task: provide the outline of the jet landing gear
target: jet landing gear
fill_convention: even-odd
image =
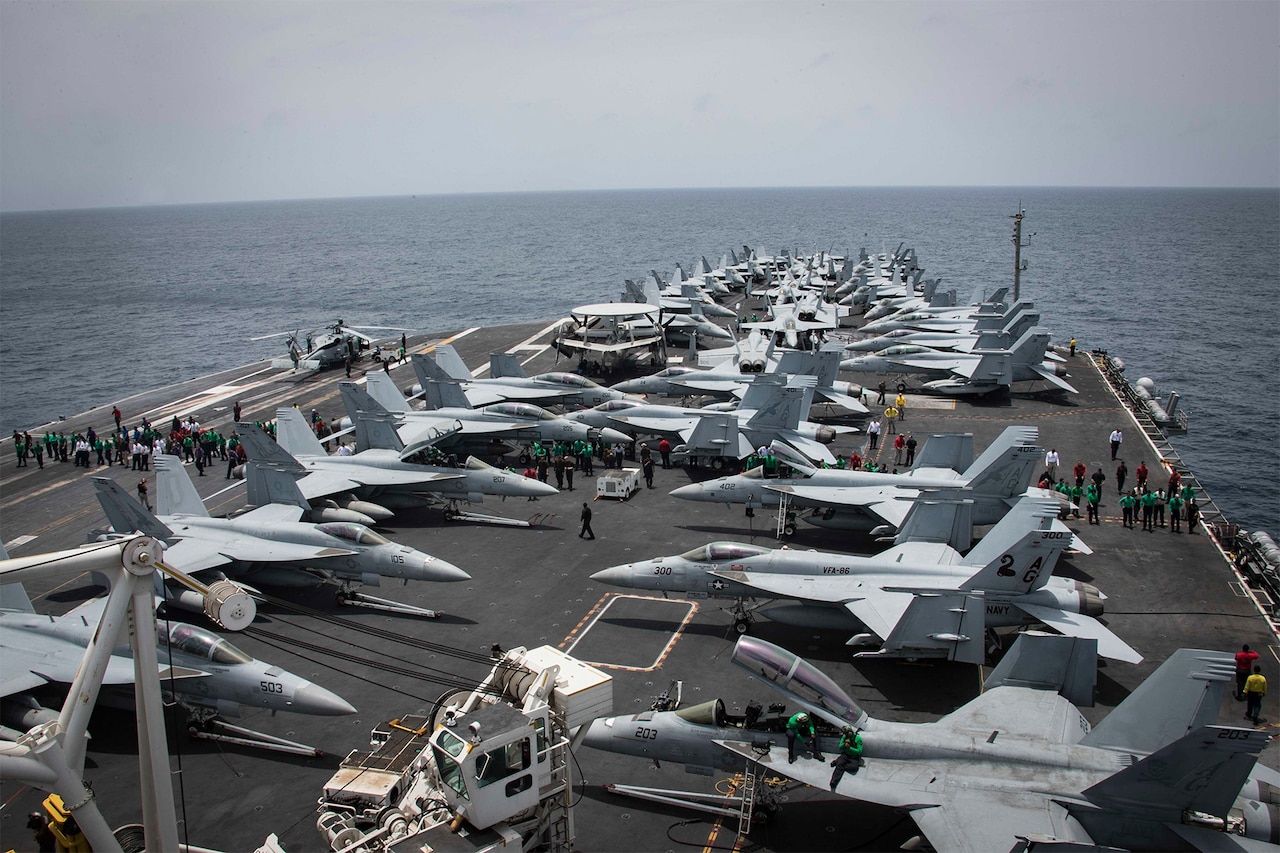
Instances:
[[[738,636],[748,634],[754,622],[754,612],[760,606],[753,603],[748,605],[745,599],[736,599],[734,605],[729,611],[734,618],[733,629]]]
[[[357,590],[357,584],[349,583],[342,583],[336,595],[336,600],[339,605],[355,606],[364,608],[427,618],[438,618],[443,615],[441,611],[433,610],[403,603],[362,593]]]
[[[325,752],[321,749],[226,722],[213,713],[189,708],[188,733],[191,737],[195,738],[271,751],[310,757],[325,757]]]

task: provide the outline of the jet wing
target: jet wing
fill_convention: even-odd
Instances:
[[[912,810],[909,815],[937,853],[984,853],[988,851],[1020,849],[1019,837],[1041,835],[1081,844],[1073,849],[1094,849],[1090,838],[1071,838],[1072,835],[1083,835],[1083,831],[1069,829],[1065,820],[1054,822],[1054,813],[1066,818],[1065,810],[1045,796],[955,788],[947,793],[945,806]]]
[[[84,654],[83,646],[46,633],[35,627],[21,628],[7,624],[0,624],[0,645],[4,650],[3,676],[0,680],[0,695],[7,696],[50,683],[71,684],[80,668]],[[102,683],[106,685],[121,685],[134,683],[132,659],[111,656]],[[45,624],[51,629],[54,625],[45,619]]]
[[[766,488],[782,493],[787,493],[793,498],[801,500],[807,505],[833,507],[857,507],[877,516],[895,527],[900,527],[911,506],[910,498],[918,497],[918,490],[892,486],[834,487],[794,485],[771,486],[766,483]]]
[[[746,382],[741,380],[736,381],[725,379],[671,379],[672,384],[687,388],[712,394],[733,394],[742,390]]]
[[[404,486],[420,485],[439,481],[458,479],[461,475],[439,472],[386,469],[371,467],[351,471],[350,475],[336,470],[313,472],[297,482],[304,496],[310,499],[346,492],[359,487]]]
[[[1057,375],[1052,369],[1048,368],[1042,365],[1029,365],[1029,368],[1042,379],[1057,387],[1070,393],[1078,393],[1076,389]]]
[[[841,407],[857,414],[866,414],[869,410],[857,397],[829,390],[818,388],[815,392],[815,400],[821,398],[821,400]]]
[[[188,538],[182,539],[167,547],[164,552],[165,562],[189,574],[193,574],[230,563],[232,559],[224,554],[213,542],[203,539]]]
[[[263,524],[296,523],[300,520],[304,511],[302,507],[291,505],[273,503],[258,507],[238,517],[238,520],[250,521],[254,523]]]
[[[561,398],[577,393],[569,390],[558,390],[550,388],[539,388],[499,385],[490,386],[484,383],[470,383],[464,389],[464,393],[469,403],[477,408],[500,402],[515,401],[537,403],[544,400],[549,406],[559,402]]]
[[[1098,654],[1104,657],[1134,664],[1141,663],[1143,659],[1141,655],[1095,618],[1081,614],[1071,613],[1048,607],[1015,602],[1015,606],[1034,618],[1064,635],[1096,639],[1098,643]]]
[[[1075,744],[1085,735],[1078,710],[1056,691],[1027,687],[1004,686],[980,694],[957,710],[939,719],[935,725],[948,732],[967,739],[976,737],[1002,739],[1017,739],[1025,743]]]
[[[611,415],[613,419],[645,432],[662,434],[679,435],[683,440],[687,441],[698,421],[697,416],[686,419],[682,418],[645,417],[641,416]]]
[[[958,356],[948,359],[928,358],[930,359],[908,357],[888,359],[894,364],[913,369],[932,371],[948,371],[969,377],[979,361],[975,358]]]

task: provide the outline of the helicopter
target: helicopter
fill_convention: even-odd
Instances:
[[[412,330],[393,327],[373,326],[348,326],[341,318],[334,323],[313,329],[304,335],[298,330],[270,334],[251,338],[256,341],[283,336],[287,336],[288,359],[274,359],[272,367],[312,370],[321,370],[356,361],[375,339],[357,329],[408,332]]]

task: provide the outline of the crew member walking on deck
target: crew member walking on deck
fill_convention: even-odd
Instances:
[[[1149,472],[1144,460],[1141,461],[1137,469],[1135,469],[1136,484],[1140,489],[1146,487]]]
[[[881,425],[879,420],[873,419],[868,425],[867,429],[868,441],[868,451],[875,450],[878,444],[879,437],[881,432]]]
[[[1187,521],[1189,534],[1198,534],[1197,525],[1200,515],[1200,509],[1194,497],[1186,505]]]
[[[883,380],[878,384],[878,394],[877,405],[885,405],[886,384]]]
[[[591,527],[592,511],[588,503],[583,502],[580,517],[582,526],[579,534],[579,538],[586,538],[594,540],[596,538]]]
[[[1141,496],[1142,516],[1143,529],[1149,532],[1153,532],[1154,528],[1154,508],[1156,501],[1155,493],[1150,492],[1143,492]]]
[[[904,450],[905,450],[905,436],[901,434],[898,434],[893,444],[894,450],[894,464],[897,465],[901,464]]]
[[[662,469],[671,469],[670,456],[672,445],[666,438],[662,438],[657,445],[662,462]]]
[[[1118,494],[1123,491],[1123,487],[1127,476],[1128,470],[1122,458],[1116,470],[1117,484]],[[1139,484],[1137,488],[1140,493],[1144,490],[1143,484]]]
[[[894,406],[898,411],[898,420],[900,421],[905,420],[905,410],[907,405],[907,401],[903,393],[899,392],[895,399]]]
[[[1122,510],[1123,520],[1123,526],[1131,530],[1133,526],[1133,513],[1136,500],[1131,493],[1125,493],[1119,500],[1119,504]]]
[[[1236,672],[1236,681],[1237,687],[1235,697],[1238,701],[1244,701],[1245,686],[1254,664],[1259,658],[1259,653],[1252,650],[1248,644],[1244,644],[1241,651],[1235,654]]]
[[[137,486],[137,492],[139,501],[145,506],[148,511],[152,510],[149,502],[147,480],[147,478],[142,478]]]
[[[1115,462],[1119,450],[1123,441],[1123,432],[1119,429],[1114,429],[1109,438],[1111,450],[1111,460]]]
[[[906,447],[905,465],[909,467],[913,466],[918,443],[911,434],[907,434]]]
[[[1073,336],[1070,340],[1069,347],[1070,345],[1070,356],[1073,357],[1076,355],[1077,339]]]
[[[1180,527],[1182,512],[1182,502],[1179,494],[1175,493],[1171,493],[1168,500],[1168,506],[1170,521],[1170,533],[1181,533]]]
[[[884,417],[887,424],[887,433],[896,433],[896,423],[898,414],[898,410],[893,406],[890,406],[884,410]]]
[[[1260,724],[1260,712],[1262,700],[1267,690],[1267,683],[1265,678],[1261,673],[1261,666],[1255,665],[1252,673],[1245,682],[1245,692],[1246,708],[1245,717],[1252,720],[1255,726]]]
[[[1051,483],[1056,483],[1058,478],[1058,471],[1060,463],[1060,457],[1055,447],[1046,454],[1045,461],[1046,469]]]
[[[1087,468],[1082,460],[1078,460],[1074,467],[1073,472],[1075,478],[1076,486],[1083,488],[1084,482],[1087,475]]]
[[[1166,495],[1163,489],[1156,490],[1155,518],[1156,526],[1165,527],[1165,513],[1167,501]]]
[[[1100,491],[1098,487],[1091,483],[1085,490],[1085,496],[1087,507],[1087,519],[1089,524],[1100,524],[1098,509],[1100,497]]]

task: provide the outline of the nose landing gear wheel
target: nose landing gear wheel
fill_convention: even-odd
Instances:
[[[748,633],[750,628],[751,623],[750,620],[744,618],[740,618],[734,621],[734,632],[739,635],[744,635]]]

